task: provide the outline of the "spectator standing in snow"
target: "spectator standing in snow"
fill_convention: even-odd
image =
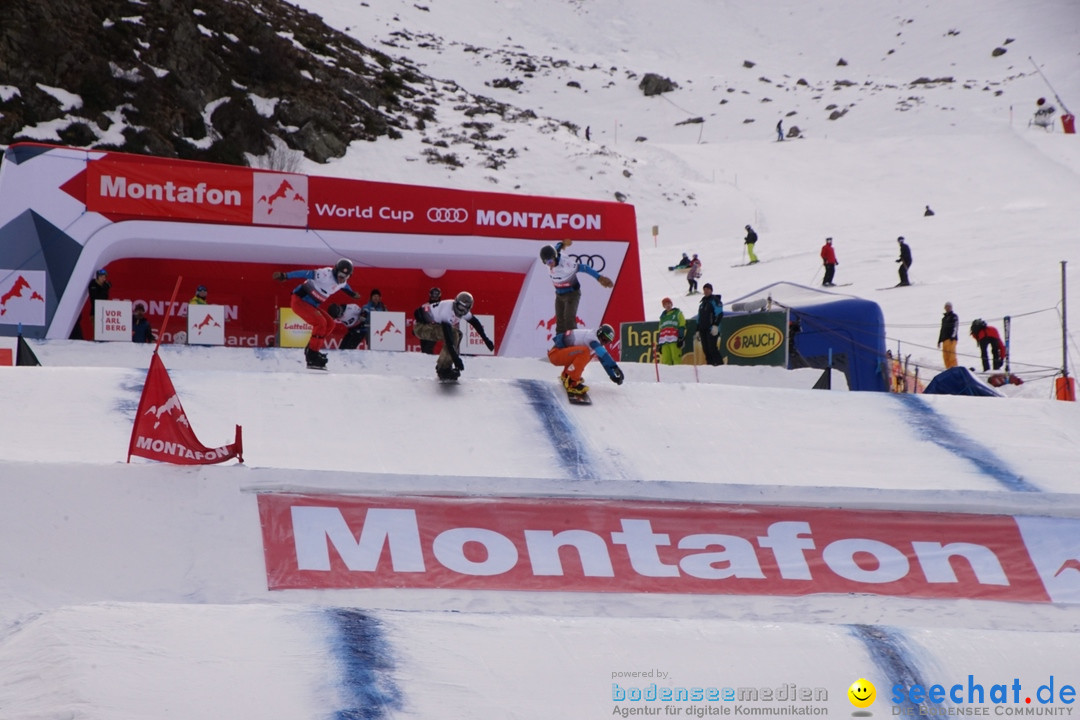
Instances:
[[[746,234],[744,241],[748,254],[749,260],[749,264],[754,264],[760,262],[755,253],[755,246],[758,239],[757,234],[749,224],[745,226]]]
[[[460,321],[468,322],[478,334],[489,350],[494,350],[494,342],[487,337],[482,324],[471,312],[474,302],[473,296],[468,292],[460,292],[452,302],[428,304],[423,306],[423,321],[414,324],[414,334],[422,340],[428,340],[433,342],[442,341],[443,345],[436,362],[436,373],[440,380],[456,380],[464,369],[464,363],[459,354],[459,350],[462,333],[458,326]]]
[[[971,323],[970,334],[979,345],[983,370],[985,372],[990,370],[990,363],[988,359],[988,351],[993,357],[993,369],[997,370],[1002,367],[1006,354],[1006,350],[997,329],[991,326],[981,319],[976,319]]]
[[[274,280],[299,279],[305,280],[293,290],[290,300],[290,306],[293,311],[312,327],[311,339],[305,349],[305,359],[309,367],[316,369],[324,369],[327,363],[327,355],[321,352],[326,340],[333,328],[335,321],[323,306],[331,296],[340,290],[351,297],[359,298],[358,294],[349,286],[348,281],[353,271],[353,262],[342,257],[333,267],[325,267],[314,270],[295,270],[286,272],[274,271],[273,276]]]
[[[697,254],[694,254],[691,261],[687,274],[687,279],[689,287],[688,295],[692,295],[697,293],[698,284],[697,280],[702,275],[702,264]]]
[[[928,217],[933,216],[935,215],[934,211],[931,209],[929,205],[925,205],[924,217]]]
[[[563,368],[560,378],[565,389],[572,395],[582,395],[588,392],[589,388],[582,380],[582,375],[586,366],[594,355],[598,359],[613,382],[621,385],[624,378],[622,371],[605,348],[614,340],[615,332],[611,325],[603,324],[595,331],[589,329],[579,328],[555,335],[553,347],[548,350],[549,360],[552,364]]]
[[[141,303],[137,303],[133,305],[132,316],[132,341],[136,343],[151,343],[155,342],[155,337],[150,324],[145,315],[146,307]]]
[[[681,363],[682,353],[682,345],[685,334],[685,317],[681,310],[674,308],[671,298],[664,298],[662,302],[663,310],[660,316],[657,342],[659,350],[659,359],[662,364],[675,365]]]
[[[783,141],[784,137],[782,124],[783,120],[781,118],[776,125],[777,137],[777,141]]]
[[[720,327],[723,316],[723,307],[721,296],[713,293],[713,287],[711,283],[704,283],[703,288],[703,296],[699,303],[697,322],[697,331],[703,350],[707,364],[715,366],[723,364],[723,355],[718,345],[721,341]]]
[[[903,236],[899,236],[897,239],[900,254],[896,262],[899,263],[899,276],[900,280],[897,286],[906,286],[910,285],[908,271],[912,263],[912,254],[909,246],[907,245]]]
[[[580,262],[567,254],[563,255],[562,250],[571,246],[573,240],[565,239],[554,246],[546,245],[540,250],[540,258],[548,268],[555,291],[555,307],[556,333],[561,333],[577,327],[577,312],[581,296],[580,283],[577,278],[577,273],[582,272],[595,278],[605,288],[613,287],[613,281],[595,270],[590,266]]]
[[[833,245],[833,238],[827,237],[820,253],[825,269],[822,286],[827,287],[835,286],[833,282],[836,267],[838,263]]]
[[[954,311],[951,302],[945,302],[937,346],[941,349],[945,368],[950,369],[957,366],[956,348],[958,339],[958,317]]]

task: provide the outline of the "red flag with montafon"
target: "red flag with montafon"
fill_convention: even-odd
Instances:
[[[206,448],[196,437],[165,367],[158,353],[163,335],[172,311],[182,278],[177,280],[152,356],[129,443],[128,461],[135,455],[157,461],[188,465],[220,463],[234,458],[243,463],[241,426],[236,426],[234,442],[217,448]]]
[[[178,464],[215,464],[234,458],[243,463],[241,426],[237,425],[234,442],[217,448],[206,448],[196,437],[181,404],[179,397],[157,352],[152,357],[134,425],[129,450],[129,456],[134,455],[154,460]]]

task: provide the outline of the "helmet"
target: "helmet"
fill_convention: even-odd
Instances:
[[[540,255],[541,260],[546,264],[556,259],[557,257],[557,252],[553,246],[549,245],[546,245],[541,248]]]
[[[429,303],[435,303],[441,301],[441,289],[438,287],[432,287],[429,291]]]
[[[596,333],[598,340],[602,343],[607,344],[613,341],[615,334],[614,328],[609,324],[604,323],[598,328]]]
[[[457,295],[453,303],[453,310],[455,315],[460,318],[469,312],[473,306],[474,302],[473,296],[470,293],[462,291]]]
[[[973,335],[982,330],[986,328],[986,323],[981,319],[976,319],[972,321],[970,328],[970,333]]]
[[[334,274],[335,280],[339,275],[344,274],[348,278],[353,272],[354,267],[352,262],[346,258],[342,258],[334,265]]]

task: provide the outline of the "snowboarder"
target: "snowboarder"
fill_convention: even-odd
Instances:
[[[990,370],[990,363],[988,359],[988,349],[992,355],[994,371],[1000,369],[1006,356],[1006,349],[996,328],[989,326],[981,319],[975,319],[970,326],[970,334],[979,345],[980,349],[983,371],[986,372]]]
[[[928,217],[933,216],[935,215],[934,211],[931,209],[929,205],[925,205],[924,217]]]
[[[462,333],[458,326],[462,319],[471,325],[489,350],[494,350],[494,342],[487,337],[481,321],[470,312],[475,302],[473,296],[467,292],[460,292],[451,303],[438,303],[424,305],[424,320],[414,325],[414,333],[418,338],[435,342],[442,340],[443,346],[436,360],[436,372],[439,380],[456,380],[465,367],[459,353],[459,349]]]
[[[899,275],[900,281],[897,286],[906,286],[910,285],[908,271],[912,263],[912,256],[910,248],[906,243],[904,236],[899,236],[897,239],[900,255],[896,262],[900,264],[899,269]]]
[[[665,296],[662,301],[663,311],[660,316],[657,342],[660,355],[659,359],[662,364],[675,365],[681,363],[682,353],[682,345],[685,334],[685,317],[680,309],[673,307],[673,301]]]
[[[285,272],[275,271],[272,276],[275,280],[282,281],[286,279],[303,279],[304,281],[293,290],[290,302],[291,309],[312,327],[311,339],[305,349],[305,359],[309,368],[316,369],[325,369],[327,362],[327,355],[321,351],[336,322],[322,305],[339,290],[354,298],[361,297],[347,284],[354,270],[353,262],[343,257],[332,267],[325,267],[314,270],[296,270]]]
[[[691,260],[688,254],[684,252],[680,260],[673,266],[669,266],[669,270],[673,271],[676,270],[686,269],[690,267]]]
[[[344,306],[333,304],[328,308],[328,312],[335,320],[346,328],[346,332],[339,345],[339,350],[357,349],[361,342],[367,340],[367,327],[361,306],[351,303]]]
[[[783,120],[781,118],[776,125],[777,137],[777,141],[784,141],[784,136],[782,124]]]
[[[555,335],[553,345],[548,352],[548,358],[552,364],[563,368],[560,379],[570,401],[583,404],[589,402],[587,393],[590,388],[582,381],[582,375],[586,366],[595,355],[613,382],[621,385],[624,379],[623,373],[605,347],[614,340],[615,332],[611,325],[603,324],[595,331],[589,329],[579,328]]]
[[[943,361],[945,369],[950,369],[957,366],[956,346],[958,339],[958,316],[953,310],[952,302],[945,302],[937,346],[942,350]]]
[[[689,268],[687,274],[687,279],[689,287],[688,295],[692,295],[697,293],[698,284],[697,280],[702,275],[702,264],[697,254],[694,254]]]
[[[723,304],[720,295],[713,294],[713,287],[711,283],[705,283],[703,287],[703,296],[699,304],[699,310],[697,320],[697,330],[707,364],[715,366],[723,364],[723,355],[718,346],[721,340],[720,335],[720,327],[723,316]]]
[[[821,249],[820,255],[822,259],[825,270],[822,286],[827,287],[834,286],[833,280],[836,266],[839,264],[833,246],[833,238],[827,237],[825,243]]]
[[[569,255],[563,255],[562,250],[572,245],[572,240],[566,239],[553,246],[545,245],[540,252],[540,258],[548,268],[556,292],[555,305],[556,333],[560,333],[577,327],[577,311],[581,296],[580,284],[577,278],[577,272],[583,272],[595,278],[605,288],[613,287],[613,281],[590,266],[580,262]]]
[[[438,287],[432,287],[429,291],[428,303],[415,309],[413,313],[414,319],[413,331],[416,336],[416,327],[418,323],[424,322],[425,314],[425,306],[439,303],[441,299],[441,289]],[[420,341],[420,349],[423,354],[435,354],[436,341],[421,339],[417,336]]]
[[[749,264],[754,264],[759,262],[754,249],[758,238],[757,234],[749,224],[745,226],[746,234],[744,241],[749,257]]]

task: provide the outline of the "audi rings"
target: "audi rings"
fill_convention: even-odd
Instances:
[[[467,221],[469,217],[468,210],[461,208],[429,208],[427,212],[427,218],[429,222],[438,223],[463,223]]]
[[[580,264],[585,265],[599,272],[603,272],[606,267],[606,261],[602,255],[583,255],[569,254]]]

